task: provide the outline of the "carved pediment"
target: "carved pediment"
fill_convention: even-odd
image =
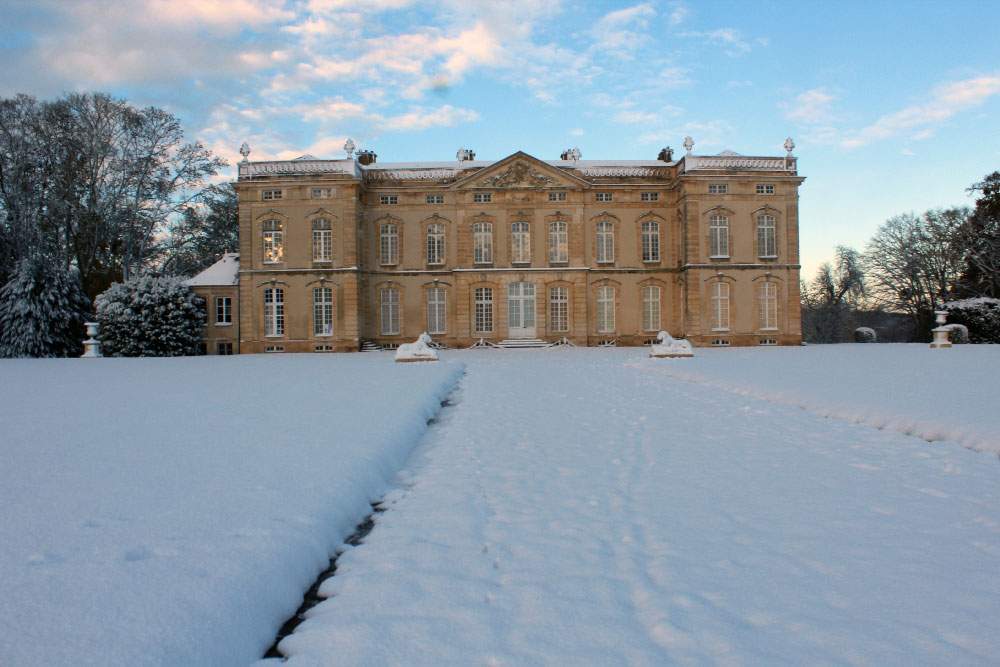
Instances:
[[[523,152],[517,152],[511,156],[454,183],[451,187],[463,189],[487,188],[509,190],[528,190],[544,188],[590,188],[589,183],[570,173],[547,164]],[[530,195],[526,192],[515,196],[515,201],[530,201]]]
[[[482,179],[476,184],[482,187],[511,188],[541,187],[554,184],[554,180],[525,162],[518,160],[499,173]]]

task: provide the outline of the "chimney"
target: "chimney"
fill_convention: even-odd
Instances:
[[[370,150],[362,150],[357,152],[357,161],[364,166],[369,166],[376,163],[377,154]]]

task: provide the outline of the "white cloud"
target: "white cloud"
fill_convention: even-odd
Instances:
[[[590,50],[603,51],[613,51],[619,56],[629,56],[638,48],[649,40],[649,36],[646,31],[649,25],[649,20],[657,14],[649,2],[610,12],[599,19],[590,32],[594,41]]]
[[[578,128],[571,130],[570,133],[573,136],[580,136],[584,135],[584,130],[580,128]]]
[[[677,36],[705,40],[714,45],[723,47],[724,53],[729,56],[736,57],[744,55],[750,52],[752,48],[750,44],[743,39],[739,30],[732,28],[719,28],[711,31],[690,31],[681,33]]]
[[[671,11],[668,18],[670,25],[675,26],[679,25],[685,21],[691,13],[688,7],[684,3],[678,2],[673,2],[671,5]]]
[[[779,103],[779,107],[783,109],[785,118],[801,124],[811,125],[828,122],[833,119],[831,104],[835,96],[827,92],[825,87],[820,87],[799,94],[795,97],[793,102],[787,102]]]
[[[851,148],[865,145],[877,140],[897,135],[906,131],[915,131],[915,138],[924,138],[931,135],[938,125],[960,112],[979,106],[991,97],[1000,94],[1000,75],[988,75],[956,82],[951,82],[940,85],[933,90],[928,101],[882,117],[873,124],[860,130],[853,136],[840,142],[842,146]]]

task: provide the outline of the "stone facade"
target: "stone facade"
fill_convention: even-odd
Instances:
[[[239,168],[240,262],[234,312],[240,352],[355,351],[364,340],[387,346],[412,341],[428,330],[436,342],[455,347],[527,337],[585,345],[638,345],[651,343],[660,329],[697,345],[800,345],[798,225],[798,188],[802,181],[789,145],[786,158],[747,157],[728,152],[713,157],[687,154],[678,160],[634,161],[539,160],[520,151],[498,162],[377,164],[372,154],[359,159],[319,160],[308,156],[283,162],[241,162]]]

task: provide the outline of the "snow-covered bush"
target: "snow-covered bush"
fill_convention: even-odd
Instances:
[[[860,343],[875,343],[877,339],[876,331],[868,327],[859,327],[854,330],[854,341]]]
[[[22,261],[10,280],[0,290],[0,357],[78,357],[83,353],[84,323],[90,316],[91,304],[82,290],[77,272],[49,265],[39,260],[27,259]]]
[[[969,344],[969,333],[968,329],[965,325],[956,323],[944,325],[949,329],[949,339],[952,344]]]
[[[964,325],[968,329],[969,343],[1000,343],[1000,300],[986,297],[977,298],[945,303],[945,309],[947,310],[949,323]]]
[[[102,343],[102,353],[106,356],[136,357],[151,356],[181,356],[198,354],[202,329],[204,322],[204,300],[193,293],[183,282],[183,278],[169,277],[142,277],[122,283],[116,283],[95,299],[97,320],[100,324],[99,337]]]

